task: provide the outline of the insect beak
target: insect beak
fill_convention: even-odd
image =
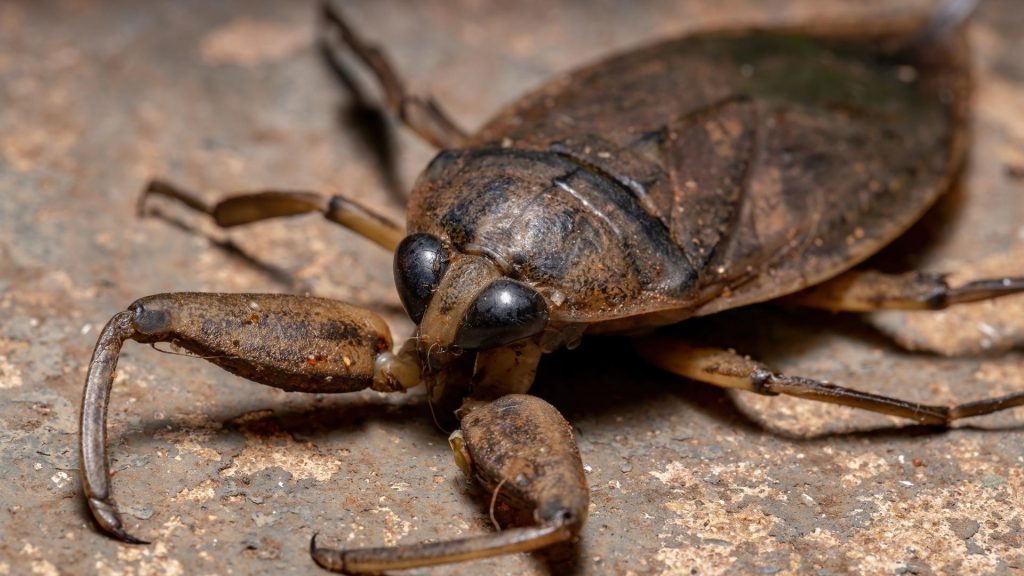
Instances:
[[[549,318],[549,306],[547,301],[535,288],[523,282],[500,276],[489,260],[476,256],[463,256],[446,275],[424,315],[419,327],[420,350],[429,365],[451,353],[457,354],[464,350],[475,351],[497,348],[537,335],[546,328]]]
[[[418,329],[418,341],[421,355],[429,356],[431,365],[438,360],[443,361],[446,356],[459,353],[457,338],[462,321],[476,301],[479,294],[493,282],[501,277],[500,273],[490,260],[481,256],[458,254],[453,254],[447,270],[424,313]]]

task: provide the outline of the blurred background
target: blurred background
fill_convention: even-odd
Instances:
[[[200,191],[209,201],[230,190],[281,187],[345,193],[380,211],[400,218],[407,188],[434,151],[372,110],[377,95],[360,68],[352,67],[363,101],[333,77],[317,51],[314,1],[4,1],[0,11],[0,574],[309,574],[308,538],[318,531],[324,544],[350,547],[414,542],[490,531],[485,498],[463,480],[420,394],[325,397],[290,394],[245,382],[203,362],[127,343],[112,396],[109,433],[115,493],[133,533],[155,544],[129,547],[99,535],[91,523],[78,486],[77,419],[86,366],[98,332],[109,317],[141,295],[176,290],[313,293],[383,310],[398,338],[411,332],[392,286],[390,254],[312,216],[225,231],[173,206],[153,202],[164,218],[136,219],[135,201],[146,180],[158,175]],[[553,555],[519,555],[431,570],[430,574],[681,574],[1006,573],[1023,570],[1024,414],[1019,409],[938,433],[879,416],[789,399],[748,398],[685,382],[645,367],[616,341],[595,341],[546,361],[535,391],[555,403],[574,424],[593,492],[590,518],[578,547]],[[937,5],[931,0],[529,1],[350,1],[338,2],[364,36],[384,47],[415,92],[431,92],[464,127],[477,127],[504,104],[554,75],[618,50],[719,25],[917,18]],[[693,330],[792,372],[919,401],[950,403],[1024,388],[1024,302],[1016,299],[940,313],[841,316],[768,308],[735,312],[695,324]],[[977,78],[971,158],[961,185],[906,239],[882,256],[886,264],[955,272],[960,277],[1024,273],[1024,15],[1017,0],[984,0],[970,29]],[[922,351],[904,353],[895,341]]]

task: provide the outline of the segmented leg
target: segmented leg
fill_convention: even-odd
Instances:
[[[337,550],[319,547],[314,538],[311,542],[311,554],[319,565],[332,571],[346,573],[371,573],[457,562],[538,549],[570,540],[577,536],[586,518],[589,501],[589,493],[580,456],[569,425],[553,406],[534,396],[511,394],[481,406],[462,416],[461,427],[450,439],[456,461],[466,474],[482,483],[496,497],[516,509],[531,512],[535,526],[510,528],[496,533],[447,541],[391,547],[348,550]]]
[[[145,188],[138,201],[138,213],[145,216],[146,202],[150,196],[161,196],[173,199],[197,211],[211,216],[217,225],[224,228],[247,224],[268,219],[318,212],[326,219],[341,225],[367,238],[388,250],[393,251],[405,235],[405,227],[349,199],[339,196],[333,196],[327,199],[315,192],[269,190],[252,192],[240,192],[222,199],[211,206],[204,202],[197,194],[165,181],[153,180]]]
[[[409,94],[387,56],[377,47],[367,43],[356,34],[339,11],[328,0],[322,3],[322,13],[326,31],[323,41],[329,50],[335,40],[352,52],[375,76],[382,88],[387,106],[403,123],[425,140],[436,147],[449,149],[462,147],[467,139],[466,133],[444,113],[431,97],[421,97]]]
[[[1024,292],[1024,277],[1009,277],[979,280],[955,287],[948,286],[945,275],[915,272],[901,275],[891,275],[873,271],[860,271],[854,270],[787,298],[787,302],[804,306],[835,311],[873,311],[885,309],[916,310],[937,310],[956,304],[979,301]]]
[[[722,387],[744,390],[764,395],[777,395],[781,394],[847,406],[909,419],[922,424],[945,426],[956,420],[991,413],[1024,404],[1024,392],[949,406],[921,404],[856,390],[805,378],[783,375],[758,362],[727,350],[696,346],[663,336],[651,336],[635,341],[635,348],[641,356],[662,369],[688,378]]]
[[[374,313],[327,299],[283,295],[178,293],[149,296],[136,301],[128,309],[115,315],[101,332],[89,367],[81,414],[81,466],[84,492],[96,523],[109,534],[128,543],[145,543],[126,532],[112,495],[106,446],[106,417],[113,376],[123,342],[129,339],[142,343],[172,342],[246,379],[288,390],[320,393],[357,391],[369,387],[384,391],[401,391],[419,382],[419,368],[414,355],[404,351],[397,355],[391,354],[391,335],[386,323]]]

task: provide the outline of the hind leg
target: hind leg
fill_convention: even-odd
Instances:
[[[892,275],[863,271],[851,271],[821,285],[789,297],[785,301],[792,304],[835,311],[888,312],[868,316],[864,319],[902,348],[912,351],[925,351],[948,356],[974,355],[1008,350],[1024,345],[1024,298],[1002,298],[1024,291],[1024,277],[999,274],[1001,270],[1012,270],[1020,274],[1020,268],[1012,254],[990,256],[972,265],[956,276],[982,278],[976,281],[959,282],[952,286],[944,275],[917,273]]]
[[[341,13],[328,1],[323,1],[322,15],[326,33],[322,41],[325,51],[332,65],[337,66],[335,46],[347,48],[372,72],[382,89],[387,107],[409,128],[423,139],[437,148],[450,149],[463,147],[467,139],[466,133],[446,115],[431,97],[420,97],[408,93],[404,83],[394,69],[388,57],[377,47],[368,43],[355,32]]]
[[[1024,277],[1002,277],[977,280],[954,287],[949,285],[945,275],[916,272],[899,275],[884,274],[879,272],[854,270],[787,298],[786,302],[809,307],[839,312],[863,312],[892,309],[899,310],[940,310],[957,304],[981,301],[1024,292]]]

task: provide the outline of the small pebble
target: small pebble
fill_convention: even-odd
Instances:
[[[964,540],[968,540],[974,536],[980,529],[980,524],[975,520],[964,518],[955,518],[948,521],[950,527],[956,536]]]
[[[123,509],[125,513],[142,520],[146,520],[152,517],[154,513],[153,509],[148,506],[138,506],[132,507],[130,506]]]
[[[991,474],[985,475],[982,479],[982,485],[985,487],[993,487],[1001,485],[1005,482],[1005,478],[999,475]]]

